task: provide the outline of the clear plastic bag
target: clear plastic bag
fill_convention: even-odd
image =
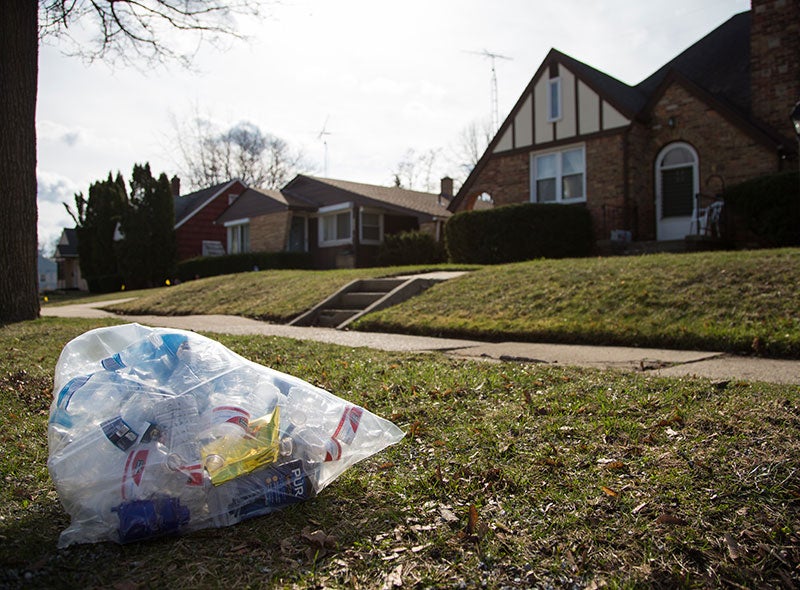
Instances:
[[[313,497],[351,465],[399,441],[404,435],[394,424],[298,378],[252,363],[215,341],[187,331],[148,328],[136,323],[90,331],[67,343],[57,363],[48,431],[50,474],[72,524],[60,535],[59,546],[107,540],[123,543],[171,534],[230,525]]]

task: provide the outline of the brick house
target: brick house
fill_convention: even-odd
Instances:
[[[175,211],[175,225],[177,248],[177,257],[179,261],[200,256],[223,254],[227,236],[225,228],[214,222],[247,188],[240,180],[232,180],[181,196],[179,179],[175,176],[172,180],[172,187]]]
[[[788,116],[800,95],[800,2],[796,0],[752,0],[752,9],[728,20],[634,87],[552,48],[449,207],[452,212],[523,202],[553,202],[587,207],[591,213],[597,241],[620,237],[640,241],[680,240],[703,229],[702,212],[725,187],[757,176],[797,168],[797,145]]]
[[[446,207],[452,197],[452,179],[442,179],[442,194],[436,194],[302,175],[298,175],[280,190],[259,190],[248,187],[216,220],[217,226],[226,232],[227,253],[252,251],[273,252],[283,251],[310,252],[316,268],[364,267],[372,265],[385,235],[412,230],[428,231],[438,240],[444,224],[451,214]]]

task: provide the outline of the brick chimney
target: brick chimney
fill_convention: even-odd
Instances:
[[[452,200],[453,196],[453,190],[454,182],[452,178],[446,176],[446,177],[441,178],[441,185],[440,196],[448,201]]]
[[[758,119],[768,124],[778,132],[789,137],[793,135],[789,115],[794,105],[800,98],[800,0],[751,0],[750,65],[752,114]]]
[[[172,197],[176,197],[180,196],[180,178],[176,175],[174,175],[171,180],[171,187]]]

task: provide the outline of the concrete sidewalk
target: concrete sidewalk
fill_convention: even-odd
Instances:
[[[659,349],[513,342],[491,343],[469,340],[427,337],[385,333],[342,331],[327,328],[291,326],[267,323],[237,316],[209,315],[179,316],[123,316],[104,311],[99,308],[124,300],[84,304],[44,307],[41,311],[41,316],[99,318],[110,317],[154,327],[166,327],[215,333],[277,336],[336,344],[351,347],[365,347],[388,351],[419,352],[439,351],[455,357],[496,361],[513,361],[599,368],[611,368],[674,377],[696,376],[716,380],[740,380],[795,384],[800,384],[800,361],[779,360],[745,357],[707,351],[683,351]]]

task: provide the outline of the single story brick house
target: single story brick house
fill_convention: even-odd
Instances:
[[[281,251],[310,252],[316,268],[364,267],[372,265],[385,235],[414,230],[427,231],[437,239],[441,239],[443,225],[451,214],[447,207],[452,196],[452,180],[448,178],[442,180],[442,194],[437,194],[310,176],[300,174],[279,190],[263,190],[247,188],[217,217],[215,224],[226,233],[226,253],[254,251],[273,252]]]
[[[596,239],[681,240],[700,231],[701,214],[725,187],[766,174],[797,168],[798,147],[788,115],[800,96],[800,3],[796,0],[752,0],[751,10],[734,16],[634,87],[554,49],[549,52],[448,208],[453,212],[520,202],[548,202],[584,206],[590,211]]]

